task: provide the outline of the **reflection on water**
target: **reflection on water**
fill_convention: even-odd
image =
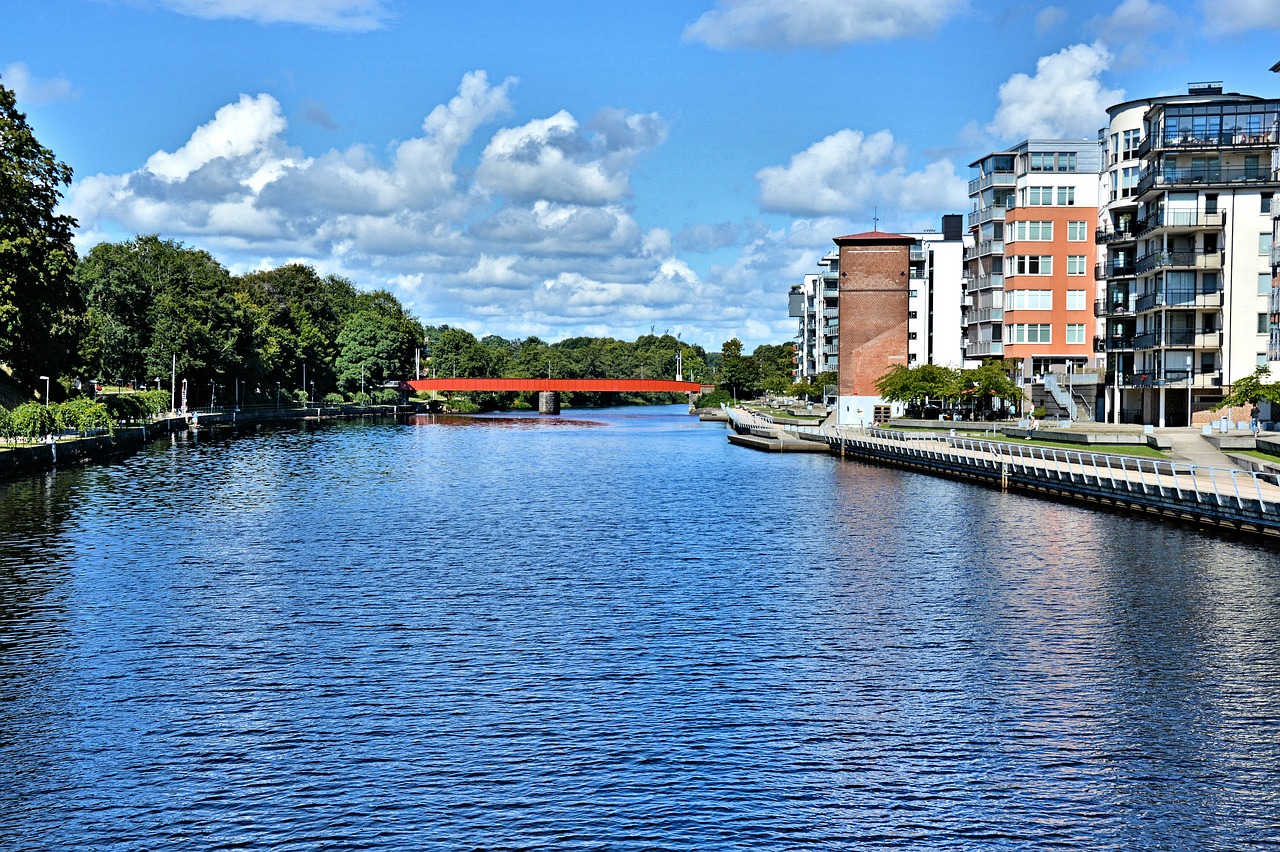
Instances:
[[[705,849],[1020,848],[1229,849],[1277,840],[1280,556],[1130,519],[821,456],[775,456],[728,447],[723,430],[669,408],[332,427],[175,439],[122,463],[0,485],[0,833],[2,848],[432,848]]]

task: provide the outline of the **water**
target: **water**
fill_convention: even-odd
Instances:
[[[572,850],[951,849],[1237,849],[1280,842],[1280,556],[1259,547],[824,456],[770,456],[727,446],[723,429],[664,407],[463,422],[332,426],[163,443],[125,462],[0,485],[0,849],[568,849]]]

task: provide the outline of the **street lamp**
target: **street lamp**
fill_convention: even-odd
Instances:
[[[1192,355],[1188,354],[1186,358],[1187,370],[1188,404],[1188,427],[1193,427],[1192,413],[1193,359]]]
[[[44,399],[46,409],[49,405],[50,383],[50,377],[46,375],[38,376],[38,378],[45,381],[46,385],[46,390]]]

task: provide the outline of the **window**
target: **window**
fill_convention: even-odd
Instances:
[[[1051,206],[1053,203],[1053,197],[1054,187],[1033,186],[1026,188],[1027,202],[1027,206]]]
[[[909,319],[917,319],[918,315],[918,311],[909,311],[908,315]]]
[[[1075,205],[1075,187],[1057,187],[1057,204],[1061,206]]]
[[[1140,142],[1140,129],[1133,129],[1123,131],[1123,149],[1126,153],[1130,154],[1138,149]]]
[[[1269,330],[1269,315],[1266,313],[1259,313],[1257,316],[1257,332],[1260,334],[1267,334]]]
[[[1047,324],[1005,324],[1005,343],[1051,343],[1051,325]]]
[[[1067,324],[1066,329],[1066,344],[1085,344],[1085,324],[1081,323],[1079,324]]]
[[[1264,214],[1270,214],[1272,211],[1272,205],[1273,193],[1263,193],[1260,195],[1261,213]]]
[[[1052,310],[1052,290],[1007,290],[1005,294],[1005,309],[1010,311],[1023,310]]]
[[[1057,155],[1057,171],[1075,171],[1077,166],[1077,154],[1074,152],[1059,152]]]
[[[1053,221],[1020,221],[1015,223],[1010,223],[1014,232],[1012,236],[1012,240],[1047,241],[1053,241]]]
[[[1259,253],[1263,255],[1269,255],[1272,247],[1272,239],[1273,235],[1270,232],[1259,234]]]
[[[1067,275],[1086,275],[1086,256],[1068,256],[1067,261]]]
[[[1087,241],[1087,223],[1084,221],[1069,221],[1067,236],[1068,241]]]
[[[1052,256],[1029,256],[1019,255],[1013,257],[1014,265],[1013,275],[1052,275]]]
[[[909,332],[907,337],[911,340],[916,340],[918,336],[918,332]]]
[[[1268,273],[1258,273],[1257,290],[1258,295],[1269,295],[1272,287],[1272,276]]]
[[[1050,153],[1031,153],[1029,156],[1029,169],[1034,172],[1039,171],[1053,171],[1054,154]]]
[[[1256,359],[1256,367],[1268,366],[1268,358],[1267,353],[1258,353]]]
[[[1086,291],[1082,290],[1067,290],[1066,308],[1070,311],[1083,310],[1086,308]]]

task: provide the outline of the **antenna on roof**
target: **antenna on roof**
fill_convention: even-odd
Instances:
[[[878,206],[873,209],[873,231],[878,231]]]

